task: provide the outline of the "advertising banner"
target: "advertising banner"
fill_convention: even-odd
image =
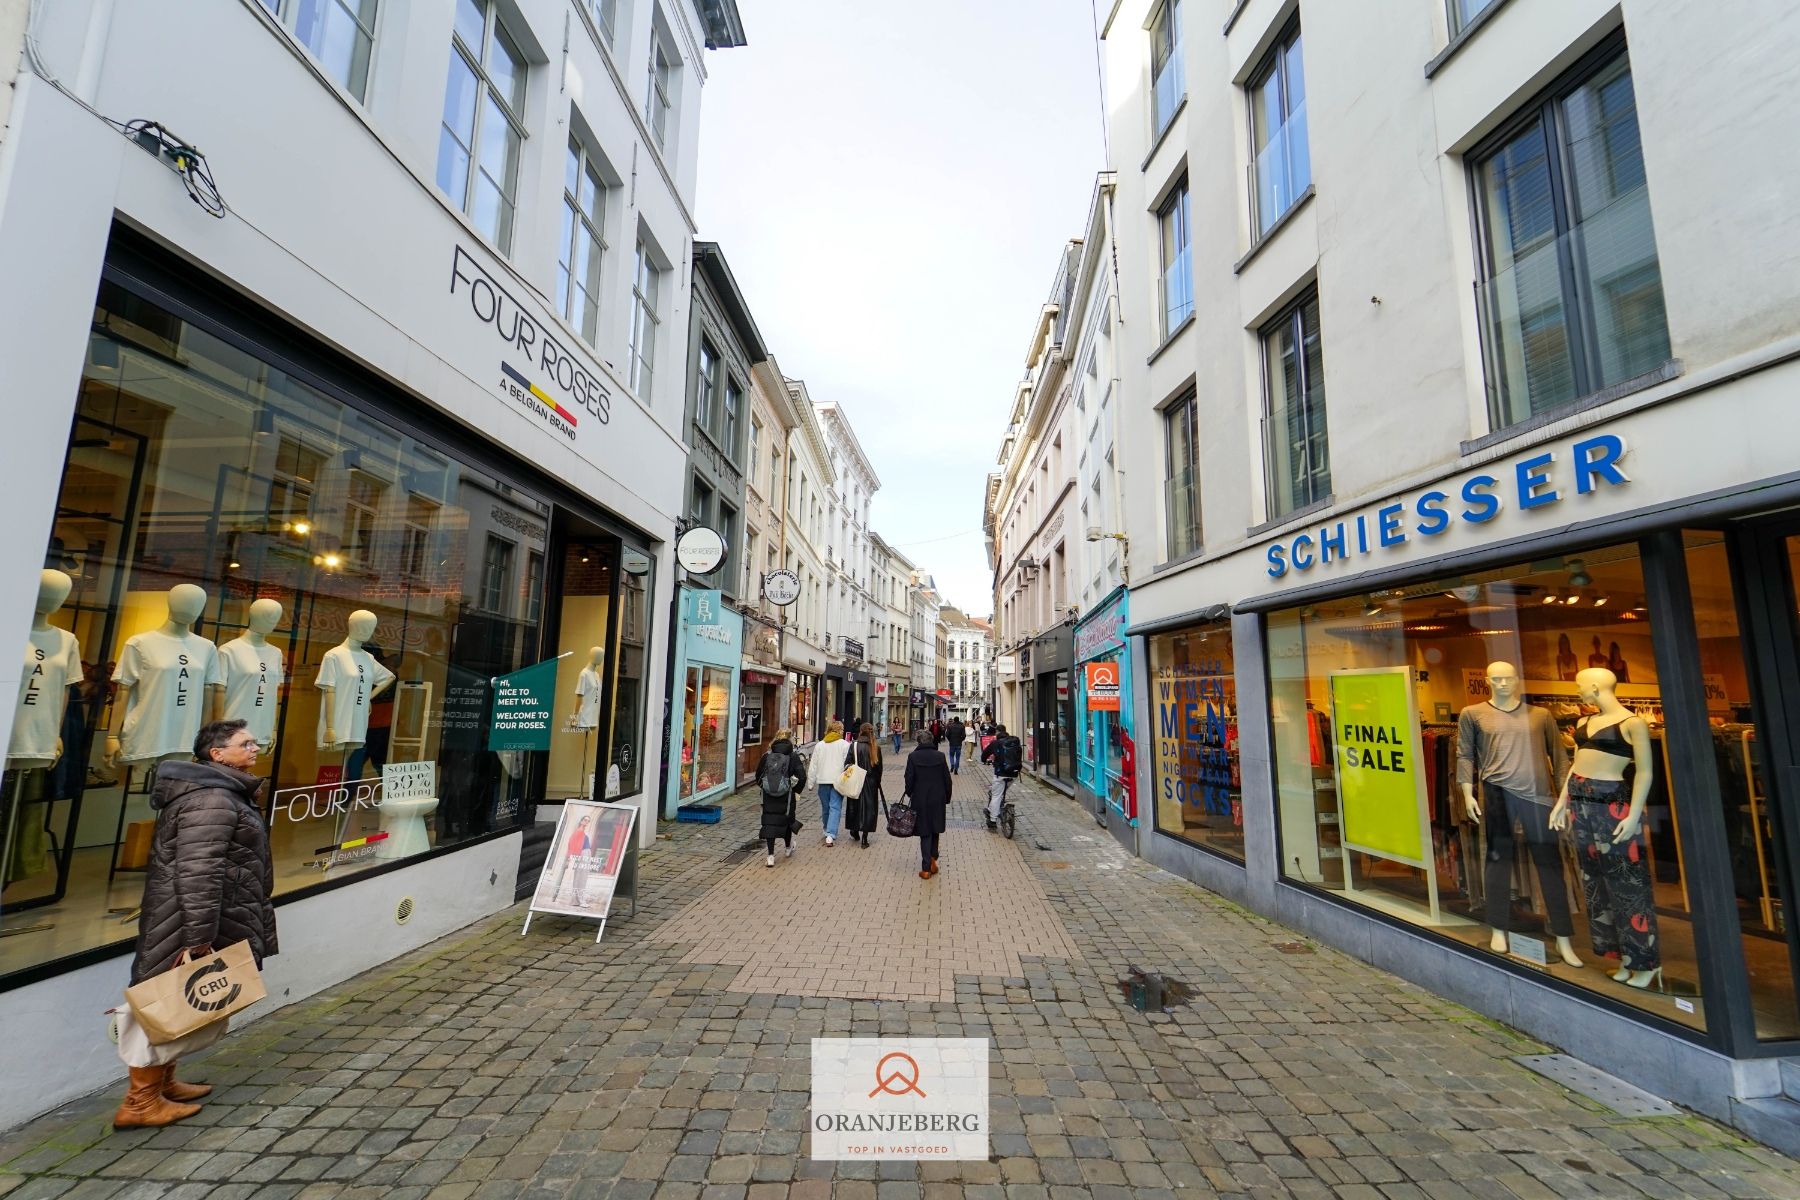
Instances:
[[[1120,711],[1120,669],[1117,661],[1108,660],[1085,663],[1087,706],[1089,711]]]
[[[1338,671],[1330,676],[1335,761],[1344,847],[1421,868],[1429,868],[1429,847],[1424,831],[1426,794],[1421,740],[1410,667]]]
[[[489,730],[488,749],[493,751],[526,750],[547,751],[551,746],[552,709],[557,673],[557,659],[551,659],[511,673],[493,678],[494,700]]]
[[[602,923],[595,942],[599,941],[622,875],[636,862],[632,832],[637,811],[634,805],[572,800],[566,802],[531,902],[522,933],[529,931],[532,913],[545,913],[597,919]]]

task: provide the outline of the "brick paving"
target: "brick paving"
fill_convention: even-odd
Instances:
[[[192,1065],[220,1088],[198,1117],[162,1131],[108,1132],[116,1091],[94,1096],[0,1137],[0,1194],[14,1200],[42,1197],[562,1198],[566,1200],[951,1200],[1300,1196],[1352,1200],[1532,1200],[1537,1197],[1800,1198],[1800,1164],[1700,1118],[1623,1119],[1517,1066],[1510,1057],[1545,1047],[1336,952],[1278,953],[1293,935],[1124,854],[1074,803],[1033,784],[1021,788],[1021,836],[1011,844],[979,828],[980,768],[964,770],[937,881],[906,873],[912,846],[823,850],[811,841],[774,871],[735,853],[756,830],[755,796],[733,799],[720,826],[680,826],[642,858],[639,916],[615,921],[595,947],[590,923],[540,917],[524,939],[514,909],[251,1025]],[[804,1156],[810,1038],[820,1036],[983,1036],[993,1041],[992,1160],[973,1163],[814,1163]],[[1115,983],[1131,964],[1160,968],[1196,990],[1192,1003],[1163,1015],[1133,1013]],[[936,938],[945,952],[907,971],[851,953],[852,946],[916,945]],[[998,897],[1018,910],[986,948],[954,934],[990,918],[973,899]],[[897,984],[879,999],[829,994]]]

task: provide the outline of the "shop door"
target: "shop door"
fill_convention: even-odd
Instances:
[[[1722,781],[1741,775],[1742,785],[1724,791],[1725,813],[1758,1038],[1800,1038],[1800,936],[1792,909],[1796,883],[1794,847],[1800,846],[1800,524],[1789,522],[1755,531],[1740,541],[1735,582],[1753,635],[1742,643],[1754,676],[1755,710],[1731,713],[1738,753],[1721,773]],[[1690,549],[1690,575],[1699,614],[1704,584]]]

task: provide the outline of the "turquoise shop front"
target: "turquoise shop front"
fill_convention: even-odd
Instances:
[[[1129,648],[1124,632],[1128,625],[1128,592],[1122,587],[1115,590],[1074,628],[1076,748],[1078,796],[1114,831],[1136,829],[1138,822],[1135,777],[1135,743],[1130,699],[1132,695]]]
[[[719,590],[683,589],[680,594],[675,668],[671,693],[676,719],[670,722],[663,817],[672,818],[679,806],[727,795],[736,783],[739,680],[743,643],[743,615],[724,604]]]

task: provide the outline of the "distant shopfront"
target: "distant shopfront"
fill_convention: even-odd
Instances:
[[[1093,810],[1104,815],[1110,829],[1128,832],[1138,825],[1135,777],[1135,738],[1132,718],[1130,652],[1124,632],[1128,622],[1128,592],[1121,586],[1074,628],[1074,657],[1076,752],[1076,785],[1079,798]]]
[[[778,730],[786,725],[782,695],[787,679],[780,657],[780,631],[778,626],[751,611],[744,614],[745,651],[742,658],[738,716],[738,779],[748,779],[761,755],[773,741]]]
[[[718,590],[680,589],[674,682],[671,698],[676,719],[671,722],[663,817],[673,817],[678,806],[707,800],[728,793],[737,778],[736,753],[744,617],[725,605]]]
[[[1068,625],[1061,625],[1038,636],[1027,646],[1025,663],[1030,679],[1026,690],[1025,724],[1029,737],[1027,753],[1041,774],[1069,790],[1074,787],[1074,744],[1073,631]]]

